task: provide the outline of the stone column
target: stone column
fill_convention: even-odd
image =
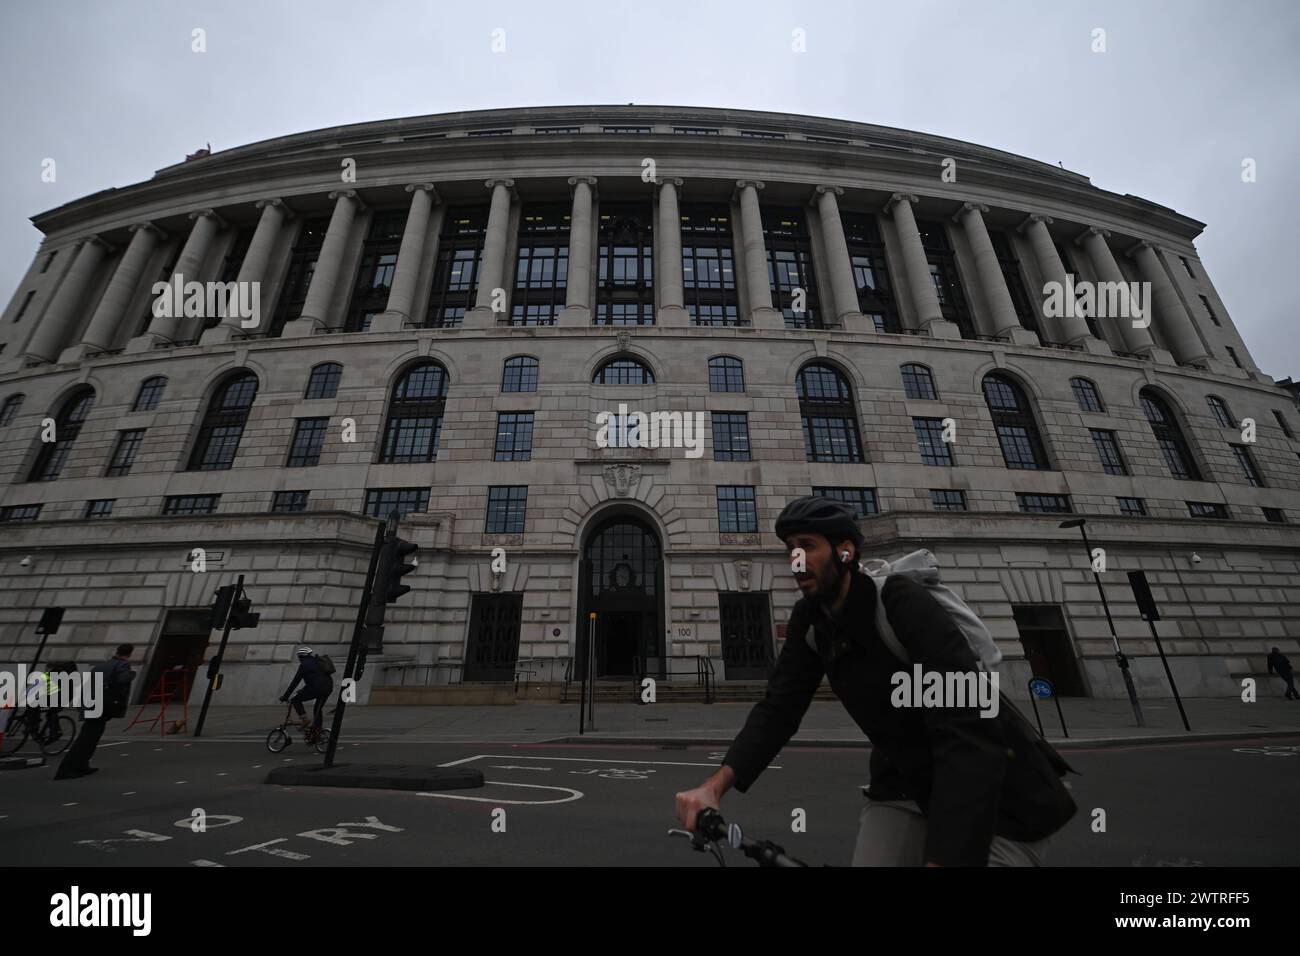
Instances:
[[[183,290],[186,283],[203,281],[201,271],[213,239],[224,224],[212,208],[191,213],[189,217],[194,223],[174,266],[170,278],[173,290]],[[185,316],[181,307],[183,303],[183,297],[181,302],[173,302],[172,315],[154,315],[144,336],[150,338],[150,348],[156,342],[170,343],[178,339],[178,332],[186,325],[198,321],[200,329],[207,316],[201,318]],[[207,297],[205,293],[204,300],[206,309]]]
[[[765,187],[764,182],[741,180],[736,185],[741,211],[741,226],[747,293],[750,310],[750,323],[753,328],[786,329],[783,314],[773,304],[758,192]]]
[[[394,276],[385,312],[372,322],[372,331],[398,331],[411,318],[420,268],[424,257],[425,242],[428,232],[432,206],[437,199],[433,183],[416,183],[404,187],[412,196],[394,271]]]
[[[1095,274],[1099,277],[1099,288],[1094,290],[1094,314],[1096,314],[1096,302],[1101,298],[1111,298],[1103,295],[1100,283],[1122,283],[1127,289],[1127,281],[1113,256],[1106,239],[1111,233],[1098,227],[1090,227],[1074,241],[1085,248],[1093,265]],[[1133,317],[1097,316],[1097,321],[1114,323],[1119,330],[1128,352],[1150,357],[1154,360],[1168,364],[1175,364],[1171,354],[1157,347],[1146,326],[1135,326]]]
[[[914,194],[895,193],[885,207],[885,214],[893,216],[902,250],[905,273],[918,326],[936,338],[961,338],[957,325],[944,319],[929,268],[928,260],[911,207],[920,200]]]
[[[1084,317],[1073,312],[1073,287],[1047,226],[1053,222],[1052,218],[1039,214],[1030,214],[1017,230],[1028,237],[1041,275],[1046,283],[1054,284],[1060,292],[1063,315],[1050,317],[1040,299],[1043,320],[1055,341],[1080,347],[1090,354],[1112,355],[1112,351],[1106,342],[1093,336]],[[1051,295],[1050,290],[1046,288],[1042,290],[1044,296]],[[1066,310],[1067,299],[1070,305]]]
[[[1160,327],[1176,360],[1184,364],[1204,364],[1213,357],[1205,347],[1159,259],[1156,249],[1152,243],[1144,240],[1129,250],[1128,255],[1136,261],[1143,280],[1151,285],[1154,301],[1143,302],[1147,319],[1152,318],[1152,306],[1159,317]]]
[[[504,313],[493,313],[492,304],[495,290],[503,288],[503,279],[514,179],[495,179],[485,181],[485,186],[492,190],[490,208],[480,267],[478,271],[475,306],[467,312],[464,322],[465,328],[488,328],[496,326]]]
[[[229,341],[240,334],[262,330],[263,309],[267,303],[265,281],[267,271],[284,223],[293,213],[280,198],[260,200],[255,205],[262,213],[236,278],[236,283],[257,289],[258,324],[245,330],[240,316],[236,314],[226,315],[220,324],[203,332],[200,339],[201,344],[215,344]]]
[[[659,284],[660,299],[656,321],[659,326],[684,327],[689,324],[689,316],[684,306],[684,288],[681,239],[681,222],[677,190],[683,183],[682,179],[671,178],[660,181],[658,214],[659,260],[655,263]]]
[[[592,322],[592,310],[590,301],[593,261],[592,233],[593,229],[593,199],[597,178],[576,175],[567,179],[572,191],[567,281],[565,306],[557,318],[557,324],[563,326],[590,326]]]
[[[952,220],[962,224],[970,243],[988,315],[993,325],[993,334],[1015,344],[1038,345],[1038,336],[1022,326],[1016,312],[1006,281],[983,219],[983,213],[988,212],[988,207],[980,203],[965,202]]]
[[[356,213],[365,207],[355,190],[339,190],[328,194],[336,202],[316,264],[300,317],[285,324],[281,338],[310,336],[317,328],[327,327],[329,316]]]
[[[110,348],[119,333],[119,327],[134,296],[146,267],[160,240],[164,240],[167,235],[151,223],[140,223],[131,226],[132,238],[90,321],[81,341],[86,350],[100,350]],[[154,338],[146,336],[136,336],[127,343],[126,351],[141,351],[139,340],[147,339],[146,349],[152,346]],[[174,309],[184,303],[173,303]]]
[[[20,354],[14,357],[15,371],[30,360],[52,362],[59,358],[64,345],[69,339],[84,307],[89,287],[97,274],[106,254],[112,252],[114,247],[97,236],[91,236],[81,242],[75,258],[60,282],[48,307]]]
[[[868,321],[860,312],[855,281],[842,222],[839,212],[837,197],[843,194],[841,186],[819,185],[816,189],[816,198],[821,226],[823,244],[827,259],[825,272],[830,278],[835,315],[842,328],[851,331],[875,333],[874,323]]]

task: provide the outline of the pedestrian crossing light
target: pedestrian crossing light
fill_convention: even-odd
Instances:
[[[236,585],[227,585],[219,588],[215,594],[213,602],[210,607],[209,630],[223,630],[236,590]]]
[[[250,628],[256,628],[260,619],[260,613],[251,612],[251,598],[244,596],[235,602],[230,613],[231,629]]]

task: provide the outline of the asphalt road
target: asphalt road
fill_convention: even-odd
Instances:
[[[94,758],[102,772],[79,780],[52,781],[53,766],[0,773],[0,843],[4,865],[95,866],[257,866],[574,865],[715,866],[711,859],[665,834],[674,824],[673,795],[705,779],[723,754],[715,747],[391,743],[374,739],[341,746],[337,762],[451,764],[482,769],[486,787],[438,794],[273,786],[263,783],[268,771],[283,764],[320,762],[299,740],[281,755],[270,754],[256,735],[243,740],[137,740],[105,743]],[[1080,812],[1055,839],[1048,865],[1195,866],[1300,864],[1300,840],[1296,839],[1300,802],[1300,738],[1142,745],[1067,751],[1066,757],[1083,775],[1071,779]],[[726,797],[722,812],[756,838],[772,839],[808,863],[848,864],[868,766],[866,749],[810,748],[786,749],[750,792]],[[1105,810],[1105,832],[1094,832],[1095,809]],[[802,810],[807,832],[792,832],[796,810]],[[196,833],[196,811],[202,811],[207,829]],[[753,865],[733,854],[730,865]]]

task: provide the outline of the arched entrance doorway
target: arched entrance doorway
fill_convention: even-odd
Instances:
[[[629,677],[661,672],[663,665],[663,564],[659,536],[646,522],[626,514],[599,521],[586,538],[580,565],[579,609],[575,677],[585,676],[590,613],[596,613],[594,677]]]

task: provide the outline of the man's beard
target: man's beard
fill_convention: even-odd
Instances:
[[[830,575],[829,582],[824,574],[818,574],[816,577],[818,585],[816,592],[811,596],[811,600],[818,604],[829,605],[838,597],[844,574],[848,573],[849,567],[845,564],[834,563],[830,565],[825,573]]]

